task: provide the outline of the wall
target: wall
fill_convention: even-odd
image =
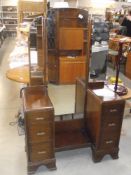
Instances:
[[[3,6],[9,6],[13,5],[16,6],[17,5],[17,1],[19,0],[1,0]]]
[[[81,7],[87,7],[85,8],[89,9],[90,14],[100,14],[105,15],[105,12],[106,8],[109,8],[117,10],[121,8],[122,5],[127,6],[131,6],[131,3],[123,2],[116,2],[112,0],[78,0],[78,6]]]

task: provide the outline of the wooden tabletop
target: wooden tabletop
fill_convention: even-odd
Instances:
[[[6,73],[6,77],[11,80],[19,83],[24,83],[28,84],[29,82],[29,66],[27,65],[28,66],[23,66],[11,69],[9,69]]]
[[[126,95],[121,96],[121,98],[125,99],[126,100],[131,99],[131,89],[129,88],[127,88],[128,92]]]

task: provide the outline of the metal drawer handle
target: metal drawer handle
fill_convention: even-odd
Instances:
[[[108,126],[111,127],[116,126],[116,124],[114,123],[109,123]]]
[[[111,140],[108,141],[106,141],[106,144],[110,144],[114,142]]]
[[[46,151],[39,151],[38,154],[46,154]]]
[[[39,132],[38,131],[37,136],[42,136],[46,134],[45,132]]]
[[[37,117],[36,120],[44,120],[46,118],[41,117]]]
[[[117,109],[110,109],[110,112],[117,112]]]

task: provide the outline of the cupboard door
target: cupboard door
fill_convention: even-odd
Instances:
[[[83,37],[84,39],[83,33],[83,29],[81,28],[60,28],[60,32],[59,45],[59,49],[62,50],[83,50]]]

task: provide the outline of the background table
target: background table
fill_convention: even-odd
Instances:
[[[19,83],[24,83],[28,84],[30,80],[29,79],[29,66],[27,65],[28,66],[23,66],[10,69],[6,72],[6,77],[11,80],[14,81],[18,82]]]

